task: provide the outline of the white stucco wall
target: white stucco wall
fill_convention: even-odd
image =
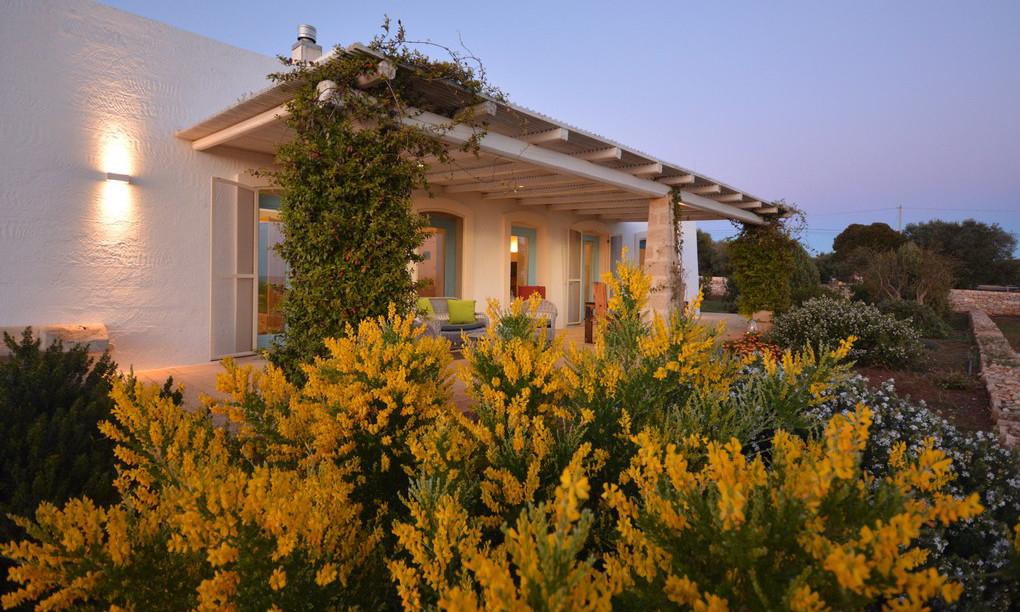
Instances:
[[[139,369],[209,360],[209,209],[211,176],[232,178],[263,161],[242,156],[233,158],[193,152],[189,144],[174,137],[175,132],[230,105],[243,93],[266,87],[265,75],[280,68],[276,60],[84,0],[4,0],[0,5],[0,277],[0,326],[100,322],[108,326],[119,365]],[[103,180],[107,171],[127,173],[134,177],[133,185],[116,185]]]

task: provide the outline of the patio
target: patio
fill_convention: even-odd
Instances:
[[[175,384],[183,386],[186,406],[197,406],[202,395],[216,396],[216,379],[222,368],[218,361],[205,363],[168,367],[139,371],[135,373],[139,380],[149,383],[161,384],[172,375]],[[741,336],[747,330],[747,321],[741,315],[721,313],[703,313],[700,318],[701,324],[713,326],[722,323],[725,327],[722,339],[730,340]],[[571,326],[558,330],[557,335],[565,341],[577,346],[584,346],[584,326]],[[455,378],[453,384],[454,402],[464,409],[468,404],[463,383]],[[266,364],[262,357],[253,355],[234,359],[237,364],[260,367]],[[454,368],[466,363],[463,359],[455,359]]]

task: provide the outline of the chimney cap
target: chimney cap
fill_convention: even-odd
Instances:
[[[298,40],[307,40],[314,44],[316,41],[317,31],[314,26],[306,24],[300,24],[298,27],[298,32],[297,36]]]

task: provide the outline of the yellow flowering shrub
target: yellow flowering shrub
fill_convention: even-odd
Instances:
[[[459,372],[473,401],[476,419],[461,422],[476,443],[476,448],[481,455],[479,472],[481,501],[486,511],[492,514],[494,525],[516,517],[521,508],[540,499],[539,490],[552,491],[557,473],[557,429],[568,417],[565,399],[569,391],[568,380],[562,367],[563,352],[560,339],[548,340],[535,315],[540,300],[534,298],[526,302],[517,298],[506,309],[490,302],[489,316],[492,323],[485,336],[463,350],[468,365]]]
[[[326,340],[328,355],[302,367],[307,381],[299,391],[291,387],[280,370],[270,365],[262,372],[228,363],[217,388],[228,396],[225,402],[210,402],[212,413],[224,415],[235,426],[246,457],[311,468],[326,461],[349,466],[356,487],[354,496],[368,512],[383,514],[402,507],[399,500],[417,463],[410,448],[416,437],[440,420],[451,418],[457,410],[452,403],[448,368],[452,358],[446,340],[424,335],[424,327],[415,326],[413,317],[396,314],[391,308],[390,316],[363,320],[356,329],[349,328],[346,337]]]
[[[32,520],[19,520],[32,539],[4,545],[2,552],[19,564],[10,575],[23,588],[3,597],[5,608],[33,600],[46,609],[64,609],[92,605],[139,609],[222,609],[236,606],[239,601],[266,609],[273,605],[290,607],[302,602],[318,602],[322,605],[352,603],[361,599],[349,585],[381,538],[381,532],[367,528],[359,519],[360,506],[351,499],[352,485],[345,468],[332,464],[294,469],[264,465],[253,468],[240,456],[225,429],[213,426],[206,412],[187,412],[160,395],[157,387],[140,385],[130,390],[121,382],[113,390],[115,421],[104,423],[101,430],[117,444],[115,454],[121,463],[117,485],[123,499],[110,509],[97,508],[87,499],[72,500],[60,509],[43,503]]]
[[[777,609],[920,609],[934,600],[956,601],[962,588],[935,569],[922,543],[939,530],[981,512],[977,498],[951,495],[952,464],[934,445],[892,447],[888,473],[874,476],[860,468],[872,416],[865,406],[817,427],[807,414],[831,397],[846,372],[852,337],[832,351],[741,357],[722,348],[718,331],[696,323],[697,303],[664,316],[646,311],[651,279],[637,267],[623,262],[610,284],[609,314],[597,323],[595,347],[567,352],[536,323],[537,300],[489,305],[492,325],[483,338],[464,347],[465,364],[459,372],[471,404],[464,412],[452,403],[450,346],[397,312],[363,321],[342,338],[325,340],[329,354],[303,366],[303,384],[291,384],[280,369],[241,367],[227,360],[217,386],[223,396],[189,412],[147,385],[116,386],[114,419],[100,429],[116,446],[118,503],[105,508],[80,498],[59,507],[43,503],[31,519],[18,519],[28,537],[0,548],[16,564],[9,577],[22,588],[3,596],[4,607],[156,609],[394,609],[605,610],[610,608]]]
[[[580,505],[589,497],[589,485],[581,467],[579,454],[562,473],[552,499],[548,502],[528,505],[512,524],[503,526],[503,540],[498,544],[486,544],[477,519],[470,516],[455,496],[444,494],[435,497],[418,490],[411,505],[414,522],[397,525],[395,530],[412,561],[393,561],[391,567],[405,608],[415,610],[425,605],[454,610],[609,610],[615,589],[610,575],[596,568],[597,558],[583,554],[594,514]]]
[[[878,481],[859,467],[871,422],[871,410],[861,405],[855,414],[831,418],[820,438],[806,440],[779,430],[773,439],[770,464],[761,455],[747,456],[735,439],[725,444],[695,435],[678,442],[666,441],[648,430],[634,437],[639,447],[628,472],[639,493],[631,496],[618,486],[607,486],[603,496],[618,514],[618,564],[629,571],[628,592],[621,597],[655,605],[677,604],[697,609],[860,609],[873,602],[894,609],[921,609],[935,597],[951,603],[960,596],[960,587],[925,564],[927,552],[916,543],[925,526],[950,524],[982,512],[976,494],[960,499],[943,492],[952,477],[951,462],[931,445],[912,458],[900,447],[892,476]]]

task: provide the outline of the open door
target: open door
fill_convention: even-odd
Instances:
[[[583,310],[581,302],[582,280],[582,234],[574,230],[568,230],[567,253],[567,324],[580,324],[583,319]]]
[[[249,354],[254,351],[257,332],[255,311],[257,285],[256,280],[258,209],[255,191],[238,183],[215,177],[212,182],[210,267],[211,273],[210,300],[210,337],[211,359],[217,359],[229,356]]]

